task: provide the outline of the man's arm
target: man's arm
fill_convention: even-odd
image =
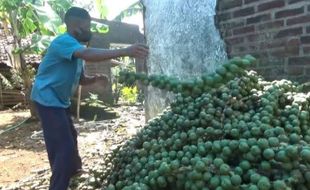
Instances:
[[[128,56],[138,58],[145,58],[148,54],[148,47],[144,45],[140,44],[137,44],[130,46],[127,48],[111,50],[104,49],[90,48],[85,48],[74,52],[74,57],[82,59],[88,62],[95,62],[102,61],[119,57]]]

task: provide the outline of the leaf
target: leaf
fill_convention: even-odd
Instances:
[[[59,31],[57,33],[61,34],[66,32],[67,28],[66,30],[66,26],[67,25],[63,24],[59,26],[57,31]]]
[[[119,15],[118,15],[112,20],[118,21],[122,21],[125,17],[129,17],[134,15],[138,13],[141,13],[143,10],[143,5],[139,2],[141,1],[139,1],[135,3],[130,6],[126,9],[122,11]]]
[[[122,88],[121,93],[122,97],[126,102],[131,103],[135,103],[137,100],[138,95],[138,91],[136,86],[132,87],[126,87]]]
[[[63,19],[66,11],[72,6],[73,0],[47,0],[47,2],[58,15],[59,17]]]
[[[23,52],[23,49],[21,48],[16,48],[12,50],[12,53],[15,54],[19,54]]]
[[[55,37],[43,35],[43,36],[41,35],[35,34],[33,35],[31,40],[32,44],[30,47],[30,49],[36,53],[40,54],[44,52],[47,49],[51,42]]]
[[[96,0],[96,7],[100,15],[101,20],[102,19],[106,19],[108,12],[108,8],[105,2],[105,0]]]
[[[23,26],[24,26],[26,31],[28,32],[26,33],[31,33],[35,31],[36,27],[37,28],[32,19],[31,19],[27,17],[27,19],[26,17],[23,21]]]
[[[43,24],[40,26],[42,26],[52,33],[57,34],[59,25],[62,25],[62,21],[60,17],[57,14],[51,7],[50,5],[46,3],[44,6],[32,5],[34,8],[38,16],[39,21]]]

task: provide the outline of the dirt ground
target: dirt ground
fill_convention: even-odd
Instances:
[[[48,167],[48,163],[47,156],[44,149],[44,143],[40,140],[36,140],[30,138],[36,131],[40,130],[39,123],[34,121],[27,121],[23,123],[20,127],[10,131],[5,132],[1,134],[1,132],[11,127],[19,124],[27,119],[30,115],[29,111],[0,111],[0,178],[0,187],[9,184],[27,176],[36,168]]]
[[[30,112],[26,110],[16,111],[10,110],[6,110],[4,111],[0,111],[0,130],[11,125],[16,124],[19,122],[23,121],[23,120],[28,118],[30,116]]]
[[[26,111],[0,111],[0,189],[17,190],[47,190],[48,186],[50,174],[48,161],[41,128],[39,122],[31,121],[25,121],[31,114]],[[87,171],[98,166],[104,155],[116,146],[128,139],[144,126],[145,122],[144,111],[143,106],[139,105],[135,106],[128,106],[124,105],[111,108],[117,117],[112,119],[108,119],[95,121],[80,121],[74,124],[79,134],[78,138],[80,155],[82,156],[83,168]],[[22,122],[24,123],[15,129],[2,133],[7,129]],[[73,190],[79,190],[79,187]],[[84,184],[78,184],[83,186]]]

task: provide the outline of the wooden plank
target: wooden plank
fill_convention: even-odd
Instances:
[[[24,94],[19,90],[3,90],[2,88],[1,99],[0,105],[1,104],[3,106],[13,106],[21,103],[23,104],[27,104]]]
[[[24,98],[19,98],[21,99],[3,99],[3,102],[12,102],[21,101],[25,101]]]
[[[25,97],[22,95],[2,95],[3,98],[13,98],[11,97],[15,98],[14,97],[20,98],[18,97]]]
[[[3,99],[3,103],[5,100],[10,101],[24,101],[25,98],[15,98],[13,99]]]

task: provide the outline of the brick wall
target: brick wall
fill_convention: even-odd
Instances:
[[[229,57],[236,56],[241,56],[248,53],[253,55],[259,59],[258,65],[253,66],[255,70],[269,80],[287,78],[292,80],[303,81],[310,80],[310,0],[218,0],[217,7],[217,13],[215,20],[217,26],[226,44]]]

